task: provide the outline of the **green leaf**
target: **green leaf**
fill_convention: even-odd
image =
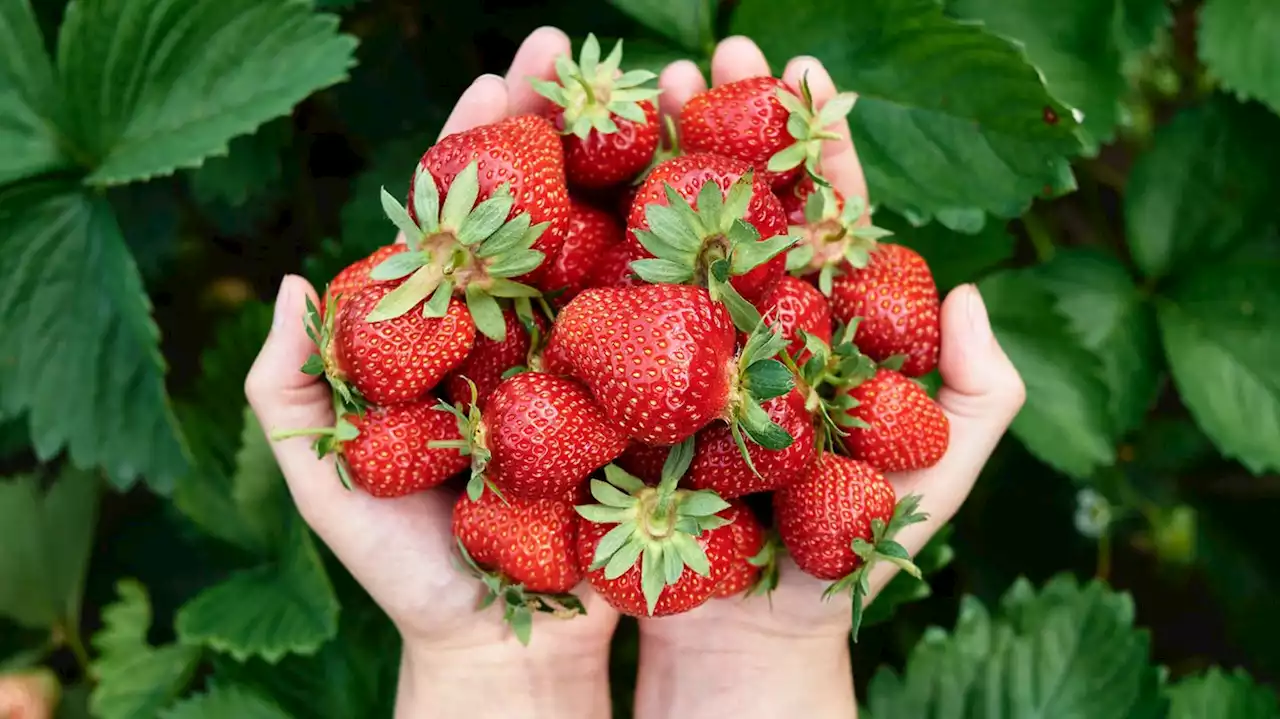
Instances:
[[[1028,271],[1004,271],[986,278],[979,285],[995,334],[1023,379],[1027,392],[1025,405],[1011,425],[1012,432],[1041,460],[1072,476],[1086,477],[1099,467],[1113,464],[1115,455],[1108,409],[1108,398],[1099,361],[1081,343],[1071,330],[1070,324],[1057,310],[1052,297]]]
[[[232,717],[236,719],[291,719],[289,715],[270,700],[251,690],[239,686],[217,684],[204,693],[184,699],[160,714],[160,719],[228,719]]]
[[[0,553],[0,613],[29,628],[47,629],[77,627],[80,615],[81,596],[96,523],[99,488],[96,476],[67,468],[47,491],[42,491],[37,477],[21,477],[0,483],[0,527],[4,527],[4,549]]]
[[[1239,460],[1254,473],[1280,469],[1280,378],[1276,357],[1280,357],[1280,336],[1273,330],[1280,324],[1280,285],[1276,284],[1280,262],[1242,257],[1202,266],[1166,291],[1158,305],[1159,326],[1172,375],[1181,397],[1200,426],[1223,454]]]
[[[795,378],[789,369],[779,361],[772,359],[756,360],[747,367],[745,374],[750,392],[758,401],[765,401],[789,393],[795,385]]]
[[[0,415],[26,415],[35,454],[44,461],[66,449],[76,467],[104,467],[115,485],[124,489],[144,475],[153,488],[164,492],[187,468],[186,450],[167,399],[163,379],[164,364],[157,347],[157,331],[142,283],[106,201],[79,194],[53,194],[45,187],[0,193],[0,306],[0,323],[7,337],[0,349],[0,365],[6,368],[0,386]]]
[[[292,128],[289,118],[282,118],[265,124],[252,134],[239,136],[231,141],[225,154],[209,156],[199,168],[188,173],[192,194],[198,202],[209,207],[221,202],[237,208],[252,199],[262,198],[279,185],[284,177],[284,156],[292,141]]]
[[[76,0],[67,6],[58,41],[58,67],[68,107],[66,129],[94,168],[87,181],[94,185],[113,185],[171,173],[176,169],[198,166],[206,156],[226,153],[230,139],[251,132],[267,121],[290,113],[295,105],[314,92],[344,80],[354,61],[355,38],[338,34],[338,17],[314,12],[306,4],[284,0],[200,0],[190,3],[157,3],[150,0]]]
[[[90,711],[96,719],[154,719],[186,685],[196,667],[200,654],[199,648],[175,644],[153,647],[146,639],[152,618],[150,605],[145,588],[135,580],[122,580],[116,584],[119,600],[103,610],[103,627],[93,638],[92,642],[99,654],[92,667],[98,681],[90,697]]]
[[[1046,91],[1037,72],[1016,45],[971,23],[946,17],[937,0],[870,0],[851,4],[842,0],[816,0],[804,3],[779,3],[772,0],[743,0],[733,14],[730,31],[753,37],[776,68],[795,55],[813,55],[823,61],[838,87],[861,95],[848,120],[873,198],[921,223],[933,215],[954,228],[956,213],[971,219],[979,210],[1007,218],[1019,215],[1036,195],[1057,193],[1075,186],[1065,157],[1081,150],[1072,113]]]
[[[0,117],[5,120],[0,126],[0,145],[4,150],[0,155],[0,186],[16,180],[51,171],[68,164],[59,147],[58,136],[50,118],[59,117],[59,100],[52,67],[42,39],[40,29],[28,0],[8,0],[0,3]]]
[[[1270,690],[1257,684],[1242,669],[1227,673],[1217,666],[1202,674],[1181,680],[1167,690],[1170,701],[1169,719],[1273,719],[1280,715],[1280,707],[1277,703],[1276,695]]]
[[[1003,222],[987,222],[977,234],[960,234],[935,221],[916,228],[899,215],[881,209],[874,216],[875,224],[894,233],[889,242],[907,246],[921,254],[928,264],[940,292],[945,294],[960,284],[976,281],[989,271],[1012,258],[1014,250],[1014,238]]]
[[[1140,294],[1125,266],[1111,254],[1089,247],[1057,252],[1052,260],[1038,268],[1037,273],[1046,289],[1055,296],[1057,309],[1066,317],[1074,333],[1085,347],[1098,356],[1102,364],[1103,378],[1110,396],[1109,407],[1114,436],[1118,437],[1138,427],[1157,394],[1161,372],[1156,326],[1152,308]]]
[[[1250,0],[1207,0],[1198,12],[1196,47],[1201,61],[1210,73],[1224,86],[1243,98],[1255,98],[1265,103],[1275,112],[1280,113],[1280,44],[1276,40],[1280,27],[1280,4]]]
[[[1280,146],[1271,140],[1280,133],[1280,119],[1258,105],[1240,105],[1222,96],[1183,111],[1156,133],[1153,149],[1140,155],[1128,180],[1124,209],[1129,247],[1136,264],[1147,276],[1158,278],[1198,264],[1245,241],[1253,239],[1273,220],[1275,207],[1272,174],[1280,162]]]
[[[710,0],[608,0],[611,4],[629,15],[644,26],[673,41],[687,50],[707,54],[715,41],[714,28],[716,17],[716,4]],[[627,53],[628,67],[636,67],[632,58],[632,52]]]

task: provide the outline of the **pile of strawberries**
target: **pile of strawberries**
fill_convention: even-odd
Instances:
[[[670,123],[665,143],[648,71],[620,72],[621,46],[603,58],[593,36],[577,60],[559,58],[557,82],[530,80],[553,105],[547,116],[519,116],[445,137],[425,152],[409,184],[407,208],[383,190],[383,207],[406,241],[383,247],[335,276],[307,325],[320,350],[303,369],[331,382],[338,419],[334,427],[316,431],[319,454],[336,453],[342,479],[377,497],[401,497],[459,479],[453,526],[461,558],[484,582],[520,638],[527,642],[533,611],[573,614],[582,607],[570,592],[585,578],[608,603],[627,615],[668,616],[720,598],[773,588],[776,558],[784,547],[801,570],[855,594],[855,630],[869,566],[882,559],[915,570],[894,533],[920,518],[917,496],[898,499],[883,473],[931,467],[943,456],[949,437],[947,418],[915,378],[933,371],[939,358],[939,297],[929,269],[918,253],[883,239],[859,198],[843,198],[821,176],[820,149],[853,101],[841,94],[816,109],[807,89],[762,76],[720,86],[694,97]]]

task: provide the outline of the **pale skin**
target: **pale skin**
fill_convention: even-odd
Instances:
[[[584,583],[576,591],[587,606],[587,615],[567,621],[539,615],[528,647],[521,646],[503,624],[497,608],[476,612],[481,584],[455,569],[450,524],[453,496],[440,489],[389,501],[342,488],[330,459],[317,460],[306,437],[273,442],[274,451],[302,516],[393,620],[404,638],[396,719],[443,717],[607,717],[610,711],[607,671],[609,641],[619,616]],[[857,716],[847,644],[851,613],[849,597],[820,598],[826,583],[807,576],[784,558],[780,584],[769,601],[762,598],[714,600],[684,615],[641,621],[641,658],[636,697],[636,717],[805,717],[841,719]],[[920,493],[930,520],[908,527],[898,538],[913,554],[955,513],[1025,398],[1023,383],[991,333],[982,299],[972,285],[949,292],[942,307],[941,403],[951,422],[948,454],[932,469],[890,476],[898,494]],[[307,298],[316,292],[302,277],[287,276],[280,285],[272,330],[246,380],[246,395],[266,431],[330,425],[334,421],[327,383],[298,371],[313,349],[302,323]],[[530,76],[554,78],[554,56],[570,49],[569,39],[556,28],[541,28],[525,39],[505,77],[482,75],[463,93],[442,131],[442,136],[518,114],[542,111],[545,101],[523,80]],[[774,72],[753,42],[736,36],[720,42],[712,61],[711,85]],[[866,196],[865,181],[845,123],[830,128],[843,139],[825,143],[822,162],[823,172],[846,197]],[[660,76],[662,112],[673,114],[708,82],[692,62],[670,64]],[[798,56],[780,70],[793,87],[806,74],[818,106],[837,92],[828,74],[816,59]],[[883,587],[896,569],[883,563],[872,574],[873,592]]]

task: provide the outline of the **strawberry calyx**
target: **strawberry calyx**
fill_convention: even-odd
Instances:
[[[842,139],[839,134],[825,129],[847,116],[854,106],[857,97],[852,93],[839,93],[826,102],[820,110],[816,111],[806,75],[801,81],[799,97],[784,87],[779,87],[776,92],[778,100],[789,113],[786,129],[795,142],[771,156],[766,167],[770,172],[783,173],[802,164],[810,177],[820,186],[829,186],[829,182],[818,174],[817,166],[821,153],[823,141]]]
[[[642,86],[658,76],[649,70],[634,70],[618,74],[622,56],[622,40],[617,42],[607,57],[601,60],[601,48],[594,34],[588,34],[576,63],[568,54],[560,54],[555,61],[558,83],[533,77],[527,78],[535,91],[563,109],[563,134],[571,134],[585,140],[592,131],[603,134],[619,132],[614,116],[642,124],[646,122],[645,112],[639,103],[657,98],[661,91],[657,88]]]
[[[915,565],[906,549],[894,539],[898,532],[910,525],[927,520],[929,514],[918,511],[921,495],[912,494],[902,498],[896,505],[894,512],[888,524],[878,517],[871,520],[872,537],[870,541],[860,538],[854,538],[851,549],[861,561],[861,565],[848,575],[832,583],[823,592],[823,599],[845,592],[852,592],[852,638],[856,642],[864,610],[863,605],[870,593],[869,578],[872,569],[879,561],[889,562],[918,580],[922,580],[921,570]]]
[[[747,171],[723,196],[719,185],[712,181],[704,183],[695,199],[696,210],[668,183],[663,183],[668,205],[652,203],[644,207],[649,230],[634,230],[637,241],[654,257],[631,261],[631,268],[642,280],[652,283],[685,284],[706,287],[714,299],[726,305],[740,331],[749,332],[755,327],[758,312],[728,283],[731,277],[748,273],[795,245],[798,238],[781,234],[762,241],[756,228],[744,220],[753,192],[754,171]]]
[[[862,352],[853,341],[860,318],[855,318],[848,325],[836,328],[831,345],[805,330],[797,330],[804,343],[804,351],[809,356],[802,366],[797,366],[789,356],[783,353],[784,359],[797,374],[806,393],[806,409],[821,421],[818,427],[819,446],[832,451],[837,437],[844,438],[851,427],[868,428],[867,424],[850,412],[858,403],[848,391],[873,377],[880,366]]]
[[[787,257],[787,270],[799,276],[818,272],[818,288],[826,297],[831,295],[833,281],[845,263],[859,269],[868,266],[871,252],[876,250],[878,240],[891,235],[890,231],[870,224],[858,225],[867,210],[866,200],[856,194],[842,205],[831,187],[818,185],[806,199],[804,209],[806,224],[802,226],[791,226],[789,231],[801,238],[796,246],[789,251]]]
[[[464,403],[452,404],[442,400],[436,405],[436,409],[450,413],[455,417],[461,439],[455,440],[433,440],[428,443],[429,447],[435,449],[456,449],[464,456],[471,457],[471,474],[466,486],[467,495],[473,501],[478,501],[486,489],[493,491],[501,500],[506,501],[502,493],[487,476],[486,471],[492,456],[487,440],[488,430],[478,403],[478,391],[475,385],[469,378],[463,377],[470,389],[470,402]]]
[[[416,171],[412,201],[417,221],[383,188],[381,198],[385,214],[405,234],[410,250],[393,255],[370,270],[372,280],[405,280],[386,295],[365,318],[369,322],[379,322],[400,316],[421,304],[423,317],[445,317],[452,296],[463,298],[477,329],[492,340],[505,341],[506,328],[498,298],[537,298],[539,290],[511,279],[535,270],[542,262],[545,254],[531,248],[550,223],[531,224],[530,214],[522,212],[508,219],[514,203],[508,183],[501,186],[489,198],[477,204],[479,189],[478,162],[473,160],[455,177],[442,204],[435,178],[421,165]]]
[[[770,418],[762,403],[790,392],[795,386],[795,374],[776,358],[781,353],[784,357],[787,341],[778,330],[772,328],[761,320],[756,325],[744,344],[735,363],[736,382],[731,383],[730,395],[722,419],[729,424],[730,432],[746,464],[756,476],[760,476],[752,460],[746,443],[747,439],[767,449],[776,451],[790,447],[795,438]]]
[[[335,359],[333,341],[337,311],[322,313],[308,296],[304,324],[308,336],[316,346],[316,352],[310,355],[301,368],[302,372],[312,376],[324,376],[334,394],[335,415],[339,417],[351,413],[362,414],[369,404],[354,386],[346,381],[346,374]],[[335,309],[338,295],[327,296],[326,306]]]
[[[765,540],[757,554],[747,559],[748,563],[761,570],[758,575],[746,592],[748,596],[764,596],[771,597],[773,591],[777,588],[779,581],[778,559],[781,548],[781,542],[775,530],[770,530],[766,532]]]
[[[455,540],[462,562],[462,569],[481,581],[487,590],[477,606],[477,611],[484,610],[500,599],[502,603],[503,619],[521,644],[527,646],[530,640],[534,613],[545,613],[563,619],[587,613],[579,597],[571,593],[552,594],[528,591],[522,583],[516,583],[501,573],[488,571],[478,565],[459,539]]]
[[[694,443],[692,437],[672,447],[664,464],[660,481],[656,487],[650,486],[614,464],[604,466],[604,479],[591,479],[590,492],[599,503],[574,507],[578,514],[589,521],[617,525],[599,540],[589,571],[603,569],[606,580],[617,579],[641,562],[641,587],[648,613],[652,615],[664,589],[679,582],[685,568],[704,577],[711,577],[710,564],[705,552],[695,539],[705,532],[725,526],[732,521],[717,515],[730,504],[713,491],[680,489],[678,485],[693,460]]]

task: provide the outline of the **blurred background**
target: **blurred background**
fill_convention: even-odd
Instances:
[[[716,39],[739,32],[755,38],[778,71],[791,55],[822,58],[840,87],[862,96],[850,119],[880,224],[927,257],[943,290],[978,281],[998,334],[1028,383],[1028,402],[953,525],[922,554],[931,589],[897,580],[878,603],[854,653],[858,691],[872,716],[969,716],[934,700],[927,685],[950,675],[973,697],[989,691],[939,656],[958,656],[1001,677],[1011,697],[1019,692],[1013,656],[1032,656],[1040,679],[1066,688],[1056,702],[1042,696],[1042,717],[1275,717],[1273,686],[1280,668],[1280,622],[1274,610],[1280,567],[1271,523],[1280,515],[1280,126],[1280,4],[1242,1],[1083,0],[1052,5],[1031,0],[539,0],[176,0],[0,0],[0,620],[0,674],[54,677],[63,685],[60,717],[389,717],[398,657],[395,630],[294,515],[260,429],[247,417],[241,383],[270,322],[270,303],[282,274],[300,271],[317,284],[393,237],[376,197],[380,185],[399,195],[459,93],[481,72],[503,73],[519,41],[538,25],[557,25],[574,37],[625,38],[626,65],[656,69],[682,56],[706,65]],[[634,625],[623,623],[614,657],[617,716],[626,716],[635,659]],[[1029,655],[974,640],[976,626],[1010,632]],[[1110,693],[1091,690],[1122,663],[1133,683]]]

